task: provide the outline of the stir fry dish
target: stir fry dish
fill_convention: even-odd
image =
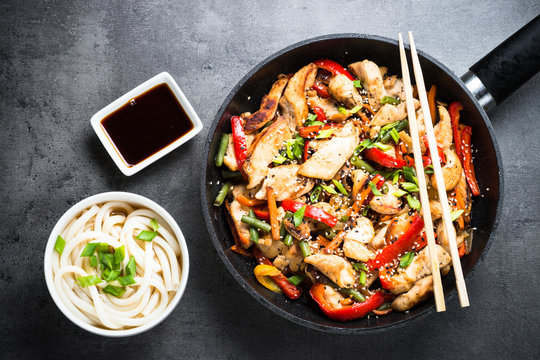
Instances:
[[[278,76],[256,112],[239,114],[230,118],[231,133],[222,135],[215,161],[225,180],[213,205],[224,206],[235,241],[231,250],[254,259],[254,275],[261,285],[274,292],[280,292],[292,300],[304,295],[311,297],[326,316],[337,321],[350,321],[370,314],[384,315],[394,311],[406,311],[430,297],[433,286],[413,155],[402,79],[369,60],[352,63],[346,68],[329,59],[321,59],[303,67],[293,74]],[[424,118],[418,99],[414,100],[430,201],[430,208],[435,227],[437,256],[442,273],[447,274],[451,266],[449,246],[443,227],[441,205],[436,192],[439,185],[447,190],[460,257],[469,254],[472,244],[472,231],[470,227],[472,197],[480,194],[472,162],[471,127],[460,123],[460,112],[463,108],[459,102],[445,103],[437,98],[437,88],[433,84],[428,95],[444,180],[444,184],[436,184],[424,130]]]

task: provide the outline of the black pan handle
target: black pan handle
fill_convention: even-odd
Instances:
[[[537,73],[540,69],[540,14],[485,56],[470,68],[470,72],[464,75],[463,80],[485,108],[500,103]],[[480,88],[483,83],[483,95]],[[479,79],[481,84],[477,84]]]

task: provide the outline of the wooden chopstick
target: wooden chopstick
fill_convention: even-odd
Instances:
[[[461,307],[469,307],[469,301],[460,261],[456,240],[456,235],[451,218],[449,205],[437,149],[437,145],[432,123],[424,80],[414,40],[411,32],[408,31],[411,55],[419,97],[424,116],[425,127],[435,178],[436,179],[440,203],[441,203],[444,226],[444,230],[448,240],[460,303]]]
[[[414,106],[413,94],[406,55],[404,47],[401,33],[399,33],[399,44],[402,72],[402,76],[404,84],[410,132],[412,140],[414,159],[419,188],[424,223],[428,246],[433,284],[435,302],[437,311],[441,312],[446,310],[438,259],[433,227],[433,223],[429,203],[429,197],[427,191],[427,186],[424,173],[418,128],[416,117],[416,112]]]

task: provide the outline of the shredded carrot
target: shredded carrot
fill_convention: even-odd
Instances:
[[[370,113],[374,115],[375,113],[373,109],[371,108],[370,104],[362,104],[363,107],[367,109]]]
[[[270,217],[271,228],[271,232],[273,240],[278,241],[280,240],[280,228],[278,218],[278,213],[276,201],[274,191],[272,187],[267,187],[267,200]]]
[[[325,252],[329,253],[336,249],[339,247],[344,239],[347,232],[346,232],[342,230],[342,231],[339,232],[330,243],[329,245],[325,247]]]
[[[243,255],[249,257],[253,257],[251,253],[247,250],[241,247],[239,247],[235,245],[232,245],[230,249],[235,252],[241,255]]]
[[[352,207],[352,212],[356,213],[356,214],[360,213],[362,207],[365,201],[371,192],[371,187],[370,189],[369,185],[365,188],[359,193],[355,202]]]
[[[461,210],[461,209],[465,210],[465,203],[463,198],[460,193],[456,191],[455,195],[456,203],[454,210]],[[458,223],[459,227],[462,231],[465,227],[464,216],[463,217],[464,214],[463,214],[457,218]]]
[[[437,89],[436,85],[432,85],[428,93],[428,100],[429,108],[432,120],[432,122],[435,122],[436,117],[435,108],[435,101],[437,90]]]
[[[262,205],[266,202],[264,200],[252,199],[246,197],[242,195],[238,195],[235,199],[241,204],[245,206],[252,207]]]
[[[321,235],[320,235],[317,237],[317,241],[324,247],[326,247],[330,244],[330,240],[329,240]]]
[[[340,300],[340,304],[344,306],[351,305],[353,302],[352,298],[345,298]]]

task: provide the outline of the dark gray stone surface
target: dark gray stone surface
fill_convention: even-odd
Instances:
[[[302,4],[291,1],[223,1],[209,2],[125,1],[1,1],[0,5],[0,183],[1,195],[0,218],[0,353],[2,358],[91,358],[115,354],[124,358],[386,358],[484,358],[503,359],[540,357],[538,334],[540,330],[539,300],[540,250],[540,181],[538,113],[539,75],[490,113],[501,149],[505,170],[504,207],[502,219],[489,253],[468,282],[471,308],[460,309],[454,296],[446,313],[430,315],[403,328],[362,336],[338,336],[309,330],[281,319],[255,301],[237,285],[218,258],[203,224],[198,195],[202,151],[209,125],[227,92],[253,65],[280,48],[303,39],[329,33],[346,32],[372,33],[395,38],[398,31],[413,30],[418,47],[434,56],[460,75],[473,63],[540,12],[540,2],[498,0],[433,2],[428,0],[397,2],[385,1],[313,2]],[[77,328],[58,311],[45,288],[42,265],[45,243],[55,222],[69,206],[90,195],[109,190],[131,191],[149,197],[164,206],[177,220],[187,239],[191,257],[191,275],[184,298],[165,323],[140,336],[122,339],[100,338]],[[95,112],[125,92],[161,71],[168,71],[175,78],[202,119],[206,129],[192,141],[135,176],[125,177],[118,171],[93,132],[88,121]]]

